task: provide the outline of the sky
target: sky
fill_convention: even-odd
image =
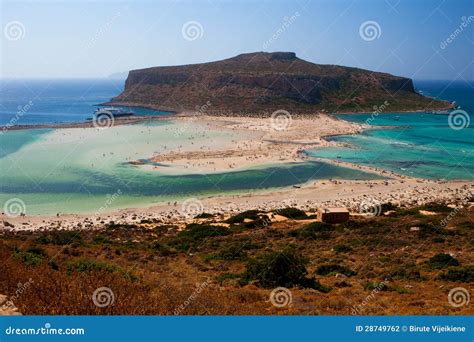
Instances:
[[[0,16],[2,31],[0,57],[0,78],[102,78],[114,73],[147,67],[199,63],[228,58],[242,53],[260,51],[293,51],[301,58],[315,63],[351,66],[418,79],[474,80],[474,0],[360,0],[356,1],[328,0],[311,1],[307,0],[269,1],[242,0],[148,1],[14,1],[0,0]]]

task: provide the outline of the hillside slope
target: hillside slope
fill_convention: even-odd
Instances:
[[[239,55],[225,60],[200,64],[150,68],[130,71],[123,92],[108,104],[122,104],[137,105],[168,110],[193,110],[207,104],[207,112],[257,113],[262,112],[270,113],[275,110],[282,109],[296,113],[306,113],[321,110],[342,112],[347,111],[374,111],[374,106],[380,107],[385,104],[385,110],[417,110],[449,107],[449,103],[428,98],[416,93],[411,79],[361,69],[332,65],[319,65],[300,59],[292,52],[282,52],[268,53],[259,52]]]

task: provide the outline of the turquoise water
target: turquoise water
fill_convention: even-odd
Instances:
[[[147,206],[157,202],[172,201],[193,197],[260,191],[299,184],[318,179],[379,179],[374,175],[317,161],[261,166],[257,168],[223,173],[178,175],[169,175],[159,171],[131,165],[129,161],[146,159],[156,153],[188,146],[229,146],[239,137],[232,131],[209,131],[202,127],[190,129],[177,123],[161,121],[127,126],[117,126],[106,130],[86,129],[43,129],[0,132],[0,205],[13,198],[20,198],[25,204],[27,214],[47,214],[81,212],[109,211],[118,208]],[[370,124],[393,127],[368,130],[361,135],[333,137],[340,142],[347,143],[348,147],[307,151],[310,155],[341,160],[383,168],[406,174],[425,178],[474,179],[473,142],[472,126],[456,131],[449,128],[446,117],[424,113],[396,114],[379,114]],[[6,87],[4,83],[0,101],[0,124],[10,122],[15,116],[15,108],[36,94],[36,99],[30,109],[18,119],[18,124],[82,121],[90,115],[96,104],[108,100],[122,89],[108,81],[93,81],[59,81],[46,88],[47,84],[36,81],[22,85],[19,81]],[[431,96],[444,95],[446,99],[455,100],[472,114],[472,91],[457,84],[454,90],[436,83],[422,91]],[[339,118],[364,123],[371,114],[353,114]],[[137,108],[146,115],[158,112]]]
[[[111,79],[90,79],[86,80],[0,80],[0,126],[11,124],[20,125],[82,122],[91,117],[98,104],[108,101],[123,90],[124,82]],[[132,108],[135,113],[141,115],[166,115],[170,113],[141,108]]]
[[[113,127],[105,130],[87,129],[29,130],[9,131],[0,136],[0,143],[6,142],[9,147],[0,159],[0,201],[1,205],[12,198],[20,198],[24,203],[28,214],[48,214],[78,212],[94,212],[105,206],[108,211],[117,208],[147,206],[157,202],[172,201],[193,197],[263,190],[294,185],[317,179],[379,179],[375,175],[319,162],[293,163],[263,166],[256,168],[225,173],[205,174],[173,175],[129,164],[128,161],[148,158],[155,153],[177,148],[192,141],[194,147],[216,145],[229,147],[238,136],[232,131],[186,130],[179,124],[162,121],[135,125]]]
[[[468,84],[457,82],[450,85],[446,82],[431,82],[418,83],[417,88],[422,90],[424,94],[456,102],[468,113],[470,125],[458,130],[453,129],[449,126],[448,115],[434,115],[430,113],[413,113],[361,114],[339,115],[338,118],[353,122],[369,124],[375,128],[358,135],[332,137],[331,140],[346,144],[344,147],[317,149],[308,151],[308,155],[324,158],[335,159],[387,169],[401,174],[432,179],[447,179],[474,180],[474,90]],[[391,126],[391,129],[376,129],[377,126]]]

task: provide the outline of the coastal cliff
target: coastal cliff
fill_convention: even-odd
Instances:
[[[402,111],[445,108],[449,107],[450,103],[425,97],[416,92],[411,79],[394,76],[390,74],[334,65],[319,65],[301,59],[291,52],[280,52],[270,53],[258,52],[239,55],[235,57],[219,61],[199,64],[150,68],[130,71],[125,84],[125,90],[107,104],[135,105],[173,111],[194,110],[207,104],[206,109],[208,113],[224,112],[241,113],[268,113],[281,109],[296,113],[307,113],[324,110],[330,112],[371,111]]]

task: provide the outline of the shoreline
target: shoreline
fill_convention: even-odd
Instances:
[[[341,145],[327,140],[328,137],[340,135],[359,134],[370,127],[363,124],[354,123],[337,118],[331,115],[319,113],[308,118],[294,118],[285,130],[274,129],[270,118],[228,117],[219,117],[183,112],[175,115],[117,119],[115,123],[128,124],[154,120],[169,120],[183,123],[184,130],[191,125],[199,125],[211,130],[245,132],[243,138],[236,140],[229,146],[217,146],[209,150],[199,150],[198,147],[173,150],[149,157],[152,162],[161,164],[165,167],[141,164],[134,161],[130,162],[138,167],[157,170],[162,174],[224,173],[270,164],[303,162],[313,160],[375,174],[386,178],[381,180],[311,180],[305,183],[285,187],[271,188],[255,192],[247,191],[231,194],[221,194],[202,196],[196,199],[205,212],[221,213],[225,215],[249,209],[273,210],[286,206],[293,206],[312,211],[321,206],[345,206],[355,213],[362,201],[374,201],[382,203],[389,201],[397,202],[401,205],[407,205],[429,201],[458,201],[459,197],[466,197],[473,192],[474,181],[466,180],[445,181],[425,179],[402,175],[389,170],[330,159],[310,157],[305,154],[305,149]],[[71,229],[79,225],[90,228],[104,217],[115,222],[134,222],[133,217],[147,218],[152,217],[163,222],[186,222],[190,219],[181,209],[183,201],[168,202],[164,201],[134,208],[111,209],[94,215],[78,213],[60,214],[59,216],[39,214],[11,219],[2,214],[0,221],[4,222],[4,229],[8,229],[5,222],[24,228],[35,229],[47,229],[63,221],[62,229]],[[85,123],[89,125],[76,125],[67,128],[84,128],[91,127],[93,123]]]

